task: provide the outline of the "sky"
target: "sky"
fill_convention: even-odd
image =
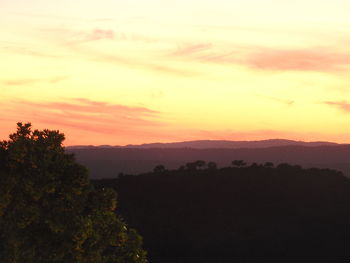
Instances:
[[[0,139],[7,139],[9,134],[15,131],[17,122],[31,122],[34,128],[58,130],[66,135],[65,145],[118,145],[195,140],[256,140],[278,138],[309,141],[330,141],[350,144],[350,15],[350,1],[346,0],[189,0],[124,0],[0,0]]]

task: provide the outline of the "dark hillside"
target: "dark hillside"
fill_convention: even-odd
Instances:
[[[252,167],[215,169],[162,171],[135,176],[123,176],[117,179],[94,181],[98,187],[114,187],[119,193],[119,211],[132,226],[139,230],[144,239],[144,243],[153,263],[179,262],[183,263],[244,262],[344,262],[349,259],[348,250],[350,243],[350,180],[343,176],[338,172],[326,169],[303,169],[298,166],[280,165],[276,168],[253,165]]]
[[[232,160],[239,159],[243,159],[249,163],[257,162],[262,163],[270,161],[277,164],[286,162],[292,164],[299,164],[305,167],[332,168],[342,171],[346,176],[350,176],[350,145],[340,145],[336,146],[317,146],[313,147],[301,146],[282,146],[276,147],[251,149],[247,148],[243,149],[203,149],[181,148],[176,149],[156,148],[145,149],[129,148],[101,148],[97,147],[82,149],[70,149],[69,151],[75,153],[78,161],[90,169],[92,179],[110,178],[114,178],[120,173],[136,174],[146,172],[151,170],[157,165],[161,164],[170,169],[177,169],[181,164],[197,160],[212,161],[216,162],[219,166],[226,166],[230,165]]]

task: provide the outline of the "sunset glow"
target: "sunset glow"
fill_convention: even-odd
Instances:
[[[350,1],[346,0],[285,0],[247,0],[243,1],[221,0],[166,1],[64,0],[3,0],[0,4],[0,139],[6,139],[16,126],[16,122],[31,122],[35,128],[57,129],[66,134],[66,144],[119,145],[154,142],[164,142],[205,139],[248,140],[279,138],[310,141],[350,142]]]

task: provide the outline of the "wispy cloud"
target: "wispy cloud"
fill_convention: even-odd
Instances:
[[[93,41],[104,39],[109,39],[113,40],[115,36],[115,34],[113,30],[95,29],[93,31],[88,33],[86,36],[86,40]]]
[[[175,59],[188,60],[197,62],[212,63],[226,65],[239,65],[261,70],[278,71],[302,71],[331,72],[347,70],[350,66],[350,53],[334,51],[330,48],[309,47],[298,49],[278,49],[247,45],[245,46],[232,44],[231,46],[222,46],[209,43],[199,43],[195,44],[185,44],[179,47],[174,51],[169,52],[168,56]],[[333,50],[339,50],[335,48]]]
[[[98,22],[113,21],[113,19],[109,17],[101,17],[91,18],[87,18],[76,16],[68,16],[53,14],[45,14],[35,13],[31,13],[14,12],[12,15],[24,17],[28,17],[32,18],[43,19],[47,20],[48,19],[55,20],[70,21],[74,21],[93,22]]]
[[[323,103],[330,106],[336,107],[348,113],[350,113],[350,103],[349,103],[345,101],[333,102],[335,101],[327,101],[323,102]]]
[[[121,31],[117,31],[111,28],[103,28],[97,27],[90,29],[73,29],[66,27],[46,27],[38,31],[46,35],[43,37],[50,37],[54,38],[58,42],[66,46],[75,45],[96,41],[100,41],[104,40],[109,41],[127,41],[132,42],[153,43],[159,41],[155,38],[144,34],[128,32]]]
[[[21,100],[4,103],[0,107],[3,113],[4,113],[0,119],[9,121],[28,120],[53,126],[67,127],[87,132],[96,132],[102,134],[124,133],[141,135],[147,127],[161,126],[161,122],[158,119],[160,113],[156,111],[143,107],[133,107],[122,105],[90,100],[81,98],[71,99],[66,101],[52,102],[37,102]]]
[[[269,96],[261,95],[258,94],[257,96],[262,98],[270,100],[276,102],[284,104],[290,106],[294,104],[295,102],[294,100],[281,98]]]
[[[76,31],[67,30],[66,33],[66,38],[67,42],[64,44],[68,45],[79,44],[83,43],[88,42],[103,40],[114,40],[115,38],[115,33],[113,30],[109,29],[101,29],[97,28],[90,31]]]
[[[82,44],[102,40],[115,41],[116,46],[118,41],[155,42],[158,40],[150,38],[145,35],[119,32],[109,29],[99,29],[99,28],[91,30],[73,30],[61,27],[63,28],[48,28],[40,30],[43,32],[51,35],[55,44],[65,48],[76,57],[78,56],[82,59],[89,61],[89,62],[94,61],[106,63],[120,67],[126,67],[141,70],[152,71],[158,73],[162,73],[174,75],[182,77],[190,77],[199,75],[200,73],[191,68],[185,67],[172,66],[160,56],[147,59],[130,56],[130,54],[118,53],[117,49],[109,51],[100,49],[98,45],[93,46],[81,45]]]
[[[20,44],[16,43],[9,43],[6,45],[4,45],[1,47],[2,51],[7,52],[18,55],[32,56],[33,57],[45,58],[54,59],[63,58],[65,57],[60,55],[54,54],[51,53],[53,52],[48,52],[36,49],[37,48],[31,48],[23,46],[23,43]]]
[[[46,82],[47,83],[52,83],[52,84],[60,82],[65,80],[69,78],[68,76],[54,76],[56,77],[44,78],[36,78],[20,79],[16,79],[0,80],[0,83],[5,86],[19,86],[30,85],[34,83]]]
[[[224,47],[210,43],[204,43],[201,42],[197,43],[193,43],[189,44],[187,43],[178,45],[175,49],[167,53],[166,56],[177,60],[183,60],[199,62],[221,64],[238,64],[242,62],[241,58],[246,52],[239,47],[232,46],[231,48]]]
[[[173,52],[169,55],[176,56],[187,56],[195,54],[201,52],[209,50],[212,48],[212,44],[210,43],[198,43],[196,44],[189,44],[183,45],[178,47],[176,51]]]
[[[175,75],[182,77],[189,77],[201,75],[199,74],[201,73],[191,69],[183,68],[179,68],[166,65],[149,62],[145,62],[142,60],[138,60],[117,55],[111,54],[105,54],[97,51],[89,50],[84,52],[86,55],[91,57],[93,60],[106,63],[110,63],[114,65],[121,66],[126,66],[132,68],[151,71],[168,74]]]
[[[253,53],[246,62],[248,66],[265,70],[270,70],[283,71],[287,70],[294,71],[314,71],[327,72],[340,70],[350,66],[350,54],[345,54],[334,52],[330,50],[320,49],[315,49],[307,48],[309,49],[289,50],[270,50],[264,49],[259,52]]]

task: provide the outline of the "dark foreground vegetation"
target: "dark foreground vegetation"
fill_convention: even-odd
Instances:
[[[141,237],[133,230],[128,228],[124,221],[115,213],[116,205],[116,193],[110,189],[104,189],[96,190],[88,179],[88,174],[86,168],[77,163],[73,155],[65,153],[62,143],[64,136],[57,131],[32,131],[30,124],[24,124],[18,123],[17,132],[11,135],[9,140],[0,142],[0,263],[147,263],[146,255],[142,247]]]
[[[350,181],[339,172],[326,169],[302,169],[301,167],[282,164],[274,168],[272,164],[244,166],[244,162],[236,161],[233,167],[217,169],[213,163],[207,166],[202,162],[188,165],[177,170],[166,171],[162,166],[155,167],[154,172],[133,176],[123,175],[116,179],[93,181],[98,188],[112,187],[118,192],[119,212],[144,237],[144,244],[152,263],[182,263],[273,262],[349,262],[350,230]]]
[[[304,169],[299,166],[281,164],[275,167],[270,163],[248,165],[242,160],[232,161],[233,167],[220,168],[213,162],[196,161],[185,165],[176,170],[167,170],[161,165],[156,166],[153,172],[133,176],[120,174],[118,178],[89,182],[87,169],[76,162],[73,154],[67,154],[62,146],[64,135],[56,131],[31,129],[31,125],[18,123],[17,131],[6,141],[0,142],[0,263],[147,263],[146,254],[142,247],[142,239],[133,229],[137,229],[144,239],[144,244],[152,263],[197,263],[304,262],[350,262],[350,180],[337,171],[326,169]],[[118,191],[118,211],[115,191],[111,187]]]

